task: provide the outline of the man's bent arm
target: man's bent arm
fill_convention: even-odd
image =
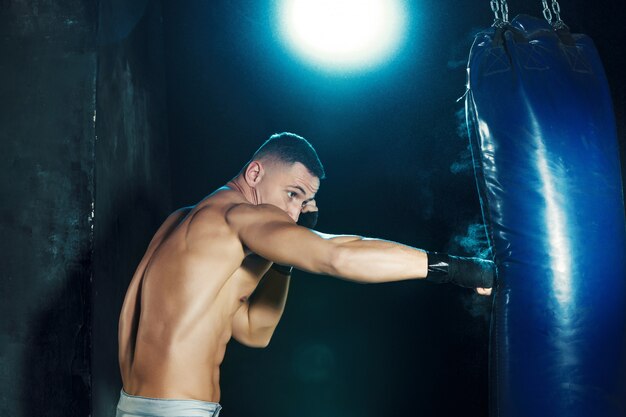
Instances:
[[[249,300],[248,313],[251,332],[271,337],[283,314],[287,299],[290,281],[290,275],[288,275],[270,268],[264,276],[251,296]]]
[[[270,269],[265,274],[256,289],[236,313],[233,322],[233,337],[245,346],[262,348],[267,346],[282,316],[286,302],[290,279],[289,275]]]

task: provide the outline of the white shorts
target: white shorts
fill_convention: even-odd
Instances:
[[[117,407],[116,417],[218,417],[222,406],[218,403],[187,399],[175,399],[155,398],[136,396],[128,394],[122,389],[120,392],[120,398]]]

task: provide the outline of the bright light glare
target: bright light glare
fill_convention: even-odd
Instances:
[[[278,14],[281,34],[291,48],[308,61],[315,62],[327,68],[348,71],[379,64],[391,55],[399,46],[404,37],[406,22],[406,13],[401,0],[279,0]]]

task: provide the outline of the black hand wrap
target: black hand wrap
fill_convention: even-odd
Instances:
[[[301,213],[298,219],[298,220],[297,224],[304,227],[311,229],[312,229],[316,226],[318,218],[318,211],[311,211],[313,212],[309,212]]]
[[[426,279],[428,281],[438,283],[451,283],[468,288],[493,288],[495,273],[495,264],[491,261],[478,258],[461,257],[445,254],[433,252],[427,252],[428,260],[428,273]]]
[[[316,226],[318,217],[318,211],[300,213],[297,224],[307,228],[312,229]],[[291,275],[293,267],[291,266],[278,264],[274,263],[271,268],[285,275]]]

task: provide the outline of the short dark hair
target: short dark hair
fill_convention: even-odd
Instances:
[[[311,174],[317,177],[321,180],[325,178],[325,173],[324,168],[314,148],[307,140],[300,136],[289,132],[273,134],[267,141],[266,140],[254,154],[252,160],[264,157],[275,158],[280,161],[289,164],[300,162],[308,169]]]

